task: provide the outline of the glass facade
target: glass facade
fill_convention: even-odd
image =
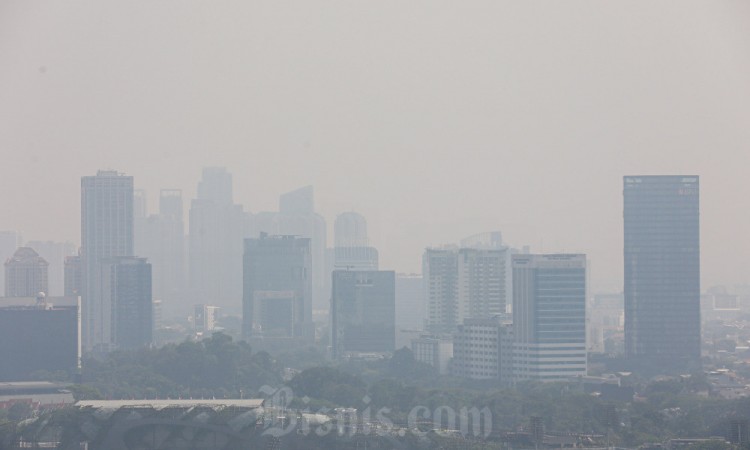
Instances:
[[[625,318],[625,348],[627,356],[647,359],[663,367],[667,364],[697,362],[700,356],[700,268],[699,223],[699,180],[697,176],[625,176],[624,181],[624,294]]]

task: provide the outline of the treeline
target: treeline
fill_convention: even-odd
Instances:
[[[258,391],[264,386],[276,388],[287,386],[293,394],[291,406],[312,411],[329,411],[336,407],[370,408],[372,414],[385,407],[389,418],[396,423],[406,423],[409,413],[419,405],[430,411],[445,407],[458,411],[462,408],[487,408],[491,413],[493,431],[509,431],[525,429],[531,416],[541,416],[547,432],[609,435],[612,442],[622,446],[631,446],[646,442],[659,442],[669,438],[726,436],[730,419],[750,418],[750,399],[726,400],[705,396],[706,384],[699,376],[642,384],[636,387],[638,394],[633,402],[612,402],[584,392],[583,388],[574,384],[548,384],[528,383],[505,389],[492,381],[481,382],[441,376],[431,367],[415,360],[408,349],[400,349],[390,358],[367,362],[346,362],[335,365],[325,362],[321,351],[312,347],[298,349],[277,358],[263,351],[255,352],[244,342],[236,342],[226,335],[217,334],[204,340],[130,352],[114,352],[102,359],[86,359],[83,364],[82,382],[73,388],[78,399],[105,398],[246,398],[268,395],[268,390]],[[288,367],[307,368],[289,373]]]

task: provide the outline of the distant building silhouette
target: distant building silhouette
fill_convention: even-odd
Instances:
[[[332,275],[332,287],[330,316],[331,322],[332,355],[335,360],[349,355],[368,354],[385,354],[395,351],[395,271],[357,271],[335,270]]]
[[[293,337],[311,337],[315,331],[312,322],[312,294],[310,239],[291,236],[269,236],[262,233],[259,238],[245,239],[243,305],[243,333],[245,337],[259,336],[288,338]]]
[[[185,304],[186,290],[185,236],[182,203],[182,192],[178,190],[164,189],[160,191],[159,208],[159,213],[149,215],[141,220],[136,219],[136,236],[135,247],[137,255],[148,258],[153,270],[153,297],[162,301],[165,308],[173,315],[183,315],[189,313],[189,305]]]
[[[81,225],[82,291],[82,334],[83,346],[85,350],[106,349],[110,348],[109,331],[104,328],[109,322],[105,320],[109,310],[103,298],[101,282],[101,265],[104,260],[121,256],[133,256],[134,250],[133,178],[113,171],[100,171],[94,176],[86,176],[81,178]]]
[[[49,263],[48,270],[48,284],[49,290],[48,295],[57,296],[63,295],[64,291],[64,264],[66,257],[76,255],[78,250],[75,245],[69,242],[39,241],[27,241],[24,246],[33,248],[37,253]]]
[[[550,254],[546,255],[512,255],[513,287],[513,329],[514,339],[513,376],[516,381],[530,380],[547,381],[558,381],[587,374],[586,323],[586,256],[581,254]]]
[[[312,186],[306,186],[281,195],[279,199],[279,235],[294,235],[310,239],[312,292],[312,307],[315,309],[328,310],[330,291],[326,289],[329,285],[326,270],[327,226],[324,218],[315,212],[314,201],[314,191]]]
[[[369,246],[366,218],[355,212],[346,212],[338,215],[334,223],[333,270],[379,270],[379,255],[376,248]]]
[[[82,291],[82,262],[80,256],[69,256],[65,258],[64,269],[64,295],[67,297],[73,297],[80,296]]]
[[[681,176],[624,176],[624,278],[625,348],[627,356],[645,363],[652,371],[681,371],[700,364],[700,244],[699,221],[699,176]]]
[[[206,333],[214,330],[216,326],[216,322],[218,318],[219,307],[201,304],[194,306],[193,315],[193,321],[194,331],[198,333]]]
[[[367,229],[367,222],[364,216],[354,211],[349,211],[338,215],[334,223],[334,247],[365,247],[369,245]]]
[[[48,295],[48,262],[43,258],[33,249],[29,247],[20,247],[16,251],[5,263],[5,297],[36,297],[40,292]]]
[[[129,257],[117,257],[102,261],[102,277],[103,305],[109,317],[104,317],[106,335],[109,339],[110,349],[134,349],[150,345],[152,341],[153,331],[152,277],[151,266],[145,258]]]
[[[19,233],[12,231],[0,231],[0,263],[4,263],[9,258],[10,258],[20,245],[21,243],[21,239]],[[0,269],[0,292],[5,293],[5,271]]]
[[[242,258],[245,214],[241,205],[234,205],[232,197],[232,175],[223,168],[205,168],[198,189],[198,197],[191,202],[189,217],[189,282],[195,302],[215,304],[231,314],[241,312],[242,296]]]

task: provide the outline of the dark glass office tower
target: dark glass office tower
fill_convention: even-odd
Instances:
[[[649,369],[657,371],[683,370],[700,363],[700,257],[699,234],[699,176],[625,176],[624,181],[624,301],[625,311],[625,344],[627,356],[644,363]]]
[[[392,353],[395,349],[395,271],[357,271],[335,270],[332,274],[331,317],[332,355],[334,359],[340,359],[348,355],[367,353]]]
[[[293,236],[270,236],[262,232],[258,239],[244,239],[244,266],[243,325],[244,338],[258,337],[271,338],[308,338],[314,335],[314,326],[312,322],[312,291],[310,239]]]

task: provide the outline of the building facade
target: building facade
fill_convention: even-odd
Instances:
[[[257,336],[286,338],[291,337],[308,337],[313,335],[314,329],[312,322],[312,289],[310,239],[291,236],[269,236],[262,233],[259,238],[245,239],[244,266],[243,319],[243,334],[246,338]]]
[[[335,360],[350,355],[368,353],[386,354],[395,351],[395,271],[357,271],[335,270],[332,275],[331,313],[331,337],[332,355]]]
[[[0,381],[23,381],[32,379],[35,373],[42,371],[49,373],[61,371],[71,375],[75,373],[80,361],[80,320],[78,299],[58,299],[41,296],[37,298],[5,298],[0,303],[0,376]]]
[[[104,325],[105,336],[109,339],[109,349],[134,349],[148,346],[153,342],[154,310],[152,300],[152,268],[145,258],[129,257],[117,257],[102,261],[101,280],[104,301],[103,305],[109,316]]]
[[[103,261],[110,258],[124,256],[133,256],[134,251],[133,178],[113,171],[99,171],[96,176],[86,176],[81,178],[81,229],[82,287],[81,291],[82,301],[82,330],[83,346],[85,350],[94,350],[98,347],[109,347],[108,331],[104,327],[107,322],[105,311],[109,311],[103,298],[101,286],[101,266]]]
[[[427,249],[423,257],[424,291],[427,314],[427,329],[434,333],[452,333],[464,319],[475,318],[486,318],[505,313],[508,294],[507,285],[510,250],[496,242],[491,246],[483,246],[455,248]]]
[[[41,292],[49,295],[48,278],[48,271],[49,263],[43,258],[33,249],[29,247],[20,247],[16,251],[5,263],[5,297],[34,297]]]
[[[43,258],[49,263],[48,270],[48,295],[57,296],[64,295],[64,264],[66,257],[77,255],[77,249],[75,245],[69,242],[39,241],[27,241],[24,246],[32,248]]]
[[[223,168],[210,167],[203,169],[202,178],[198,185],[197,198],[192,200],[189,215],[189,281],[192,296],[196,303],[206,303],[215,304],[230,313],[239,313],[241,309],[243,244],[245,215],[242,206],[233,203],[232,190],[232,175]]]
[[[428,364],[436,368],[440,374],[448,374],[450,369],[450,364],[453,357],[453,339],[448,337],[425,335],[411,340],[411,349],[414,356],[415,360]]]
[[[453,360],[451,370],[455,376],[481,380],[485,379],[499,380],[503,382],[510,382],[513,341],[512,325],[501,317],[481,318],[466,319],[458,327],[453,339]]]
[[[581,254],[552,254],[548,255],[512,255],[513,283],[513,321],[514,333],[513,380],[563,381],[576,376],[584,376],[587,372],[586,323],[586,256]]]
[[[624,181],[624,273],[625,345],[626,355],[661,370],[680,370],[700,364],[700,244],[699,221],[699,176],[625,176]]]

